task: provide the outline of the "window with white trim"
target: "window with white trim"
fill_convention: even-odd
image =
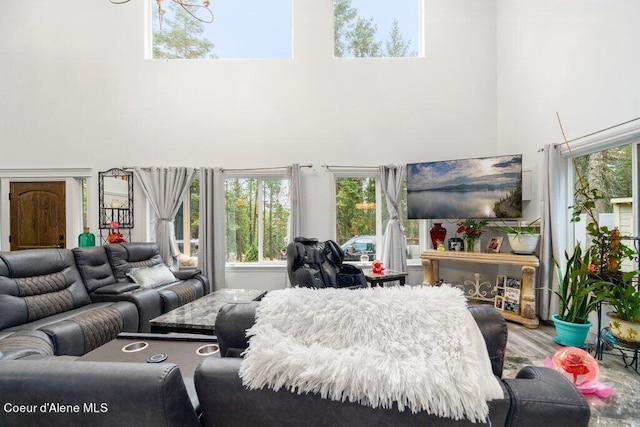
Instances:
[[[157,0],[150,0],[152,39],[152,59],[224,59],[241,58],[245,59],[266,58],[292,58],[292,5],[291,0],[238,0],[218,2],[211,2],[209,7],[213,14],[213,22],[203,22],[191,16],[189,12],[207,21],[211,20],[211,15],[204,9],[195,5],[191,7],[187,6],[189,13],[173,1],[161,2],[164,12],[160,18]]]
[[[366,254],[371,261],[382,256],[380,251],[383,233],[389,220],[386,199],[382,193],[377,172],[345,171],[334,174],[335,190],[335,224],[336,242],[345,250],[345,261],[358,261],[361,255]],[[408,259],[419,259],[419,240],[420,220],[408,220],[406,206],[406,180],[404,181],[401,205],[402,212],[401,219],[407,241]]]
[[[588,182],[591,189],[596,189],[603,197],[594,201],[593,211],[599,226],[605,232],[610,233],[614,230],[619,231],[620,235],[630,237],[638,235],[637,224],[637,209],[634,205],[634,187],[633,164],[637,161],[634,153],[637,149],[637,144],[630,144],[601,149],[597,145],[587,153],[575,157],[575,163],[570,162],[571,171],[574,177],[574,188],[578,188],[581,180]],[[588,234],[587,229],[590,219],[586,214],[582,214],[579,221],[573,223],[575,240],[589,246],[592,239]],[[624,260],[621,266],[624,272],[635,268],[633,262],[629,260]],[[623,241],[628,246],[632,246],[632,241]],[[578,205],[573,197],[573,206]]]
[[[417,57],[420,49],[419,44],[420,8],[421,4],[420,0],[334,0],[334,56],[345,58],[388,57]]]
[[[231,263],[266,263],[286,260],[286,248],[289,238],[287,234],[290,213],[289,180],[282,175],[269,175],[233,176],[227,175],[225,179],[225,196],[226,216],[225,220],[226,234],[226,262]]]

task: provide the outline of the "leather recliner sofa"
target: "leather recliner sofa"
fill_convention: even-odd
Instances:
[[[45,333],[50,340],[55,355],[82,355],[113,339],[121,332],[136,332],[138,328],[138,313],[134,304],[125,301],[107,302],[93,302],[90,297],[78,271],[72,251],[65,249],[35,249],[30,250],[0,253],[0,333],[7,333],[38,330]],[[9,343],[25,342],[24,336],[17,341],[15,335],[11,335],[0,341],[0,350]]]
[[[155,243],[138,242],[136,243],[120,243],[103,246],[106,251],[115,276],[118,281],[128,281],[127,272],[132,268],[156,266],[163,263],[158,247]],[[200,270],[187,270],[172,272],[176,278],[175,282],[154,288],[160,295],[162,302],[162,312],[167,312],[210,293],[210,286],[208,278],[200,273]]]
[[[413,415],[410,411],[399,412],[397,407],[386,409],[379,408],[375,409],[351,402],[340,402],[324,399],[315,394],[298,394],[282,389],[276,392],[270,389],[250,390],[244,387],[238,373],[242,359],[238,357],[206,358],[197,369],[194,378],[205,426],[297,426],[301,425],[328,426],[342,425],[357,426],[450,426],[477,425],[467,420],[455,420],[439,417],[422,412]],[[488,401],[490,422],[492,426],[544,427],[587,426],[590,418],[590,409],[585,399],[570,382],[557,372],[546,368],[529,366],[522,368],[514,379],[502,379],[503,364],[508,332],[505,320],[492,306],[480,305],[469,308],[485,339],[492,365],[494,375],[499,378],[504,394],[504,399]],[[254,323],[256,303],[226,304],[217,316],[216,327],[221,356],[239,356],[249,345],[244,331]]]
[[[74,248],[73,251],[78,269],[93,301],[107,302],[120,301],[129,301],[135,304],[139,313],[139,332],[150,332],[149,320],[210,293],[209,279],[198,270],[192,269],[173,272],[176,281],[146,289],[135,283],[127,276],[127,272],[133,268],[158,266],[163,263],[158,247],[155,243],[143,242],[131,242],[106,245],[101,247]]]
[[[0,426],[90,426],[94,427],[131,426],[163,426],[167,427],[182,426],[201,426],[196,410],[188,394],[178,366],[172,363],[153,364],[112,362],[86,362],[66,361],[58,356],[44,360],[8,360],[0,362],[0,394],[3,398],[0,410]]]
[[[38,249],[0,253],[0,359],[34,358],[52,354],[59,355],[79,356],[113,339],[121,332],[150,332],[149,320],[208,293],[210,288],[208,279],[196,270],[174,272],[170,283],[148,289],[143,288],[129,279],[126,274],[129,269],[162,264],[157,245],[153,243],[124,243],[99,247],[68,249]]]

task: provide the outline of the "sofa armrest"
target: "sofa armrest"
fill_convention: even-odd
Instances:
[[[185,268],[175,271],[173,271],[174,276],[178,279],[180,280],[184,280],[189,279],[201,274],[203,272],[199,269],[191,268]]]
[[[123,282],[118,282],[111,285],[107,285],[99,288],[94,291],[93,294],[117,295],[132,291],[140,288],[140,285],[132,282],[122,281]]]
[[[37,425],[74,426],[85,425],[94,427],[105,426],[200,426],[197,415],[189,397],[178,366],[170,363],[149,364],[141,363],[60,361],[55,359],[33,361],[3,361],[0,365],[0,395],[13,405],[26,405],[25,408],[35,408],[31,411],[0,411],[0,425]],[[60,406],[73,409],[64,411],[49,409]]]
[[[503,317],[493,306],[480,304],[482,305],[470,305],[468,308],[480,330],[484,338],[491,362],[494,375],[502,378],[504,360],[508,334],[508,330],[506,322]]]
[[[561,374],[548,368],[528,366],[521,369],[515,379],[507,379],[503,380],[506,385],[512,400],[509,416],[509,425],[516,425],[520,427],[535,427],[543,425],[547,427],[563,427],[569,425],[577,427],[589,425],[590,409],[585,397]]]
[[[46,333],[38,330],[25,330],[15,332],[0,339],[0,360],[12,360],[30,358],[48,357],[54,355],[54,348],[53,343]]]
[[[223,357],[238,357],[248,346],[248,339],[246,336],[246,330],[253,326],[255,322],[255,313],[259,302],[255,301],[246,303],[229,303],[222,306],[216,318],[215,328],[216,334],[220,348],[220,355]]]

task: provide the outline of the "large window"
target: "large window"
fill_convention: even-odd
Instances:
[[[578,170],[574,175],[576,189],[581,185],[580,180],[588,183],[590,189],[595,189],[603,197],[595,200],[593,211],[600,227],[605,227],[610,231],[618,228],[622,236],[635,236],[639,233],[635,228],[633,199],[633,152],[634,144],[622,146],[595,152],[575,158],[575,166]],[[580,221],[574,222],[574,231],[576,240],[586,245],[590,243],[591,239],[586,228],[591,221],[587,214],[582,214]],[[633,269],[633,263],[626,260],[623,264],[625,270]],[[626,242],[628,246],[632,246],[632,242]],[[580,203],[574,202],[574,206]]]
[[[336,233],[336,241],[345,251],[345,260],[352,261],[359,259],[359,255],[366,253],[371,259],[382,256],[378,246],[382,243],[382,237],[389,219],[386,200],[381,191],[376,174],[340,173],[335,179]],[[406,183],[405,181],[401,205],[402,213],[401,219],[407,241],[408,259],[419,259],[419,220],[408,220],[406,208]]]
[[[153,59],[204,59],[227,58],[291,58],[291,0],[239,0],[216,2],[211,2],[210,8],[214,16],[213,23],[205,23],[195,19],[181,7],[172,1],[162,1],[162,6],[165,11],[160,20],[157,0],[150,0],[153,38],[152,45]],[[207,11],[201,8],[194,7],[190,9],[196,16],[201,16],[205,19],[211,18]],[[196,0],[193,4],[202,4]]]
[[[264,177],[230,177],[225,179],[226,197],[226,252],[227,262],[242,263],[281,261],[286,259],[286,248],[289,239],[287,234],[290,211],[289,192],[289,181],[283,177],[263,176]]]
[[[419,0],[334,0],[334,57],[417,57],[419,50]]]

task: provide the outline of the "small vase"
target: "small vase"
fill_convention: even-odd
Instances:
[[[475,250],[475,239],[466,239],[465,242],[465,250],[468,252],[474,252]]]
[[[442,227],[442,223],[434,223],[430,231],[431,242],[433,247],[433,249],[437,249],[439,244],[444,244],[447,231],[446,228]]]
[[[89,228],[84,228],[83,230],[84,232],[78,236],[78,247],[91,247],[95,246],[95,235],[91,233],[90,232]]]

